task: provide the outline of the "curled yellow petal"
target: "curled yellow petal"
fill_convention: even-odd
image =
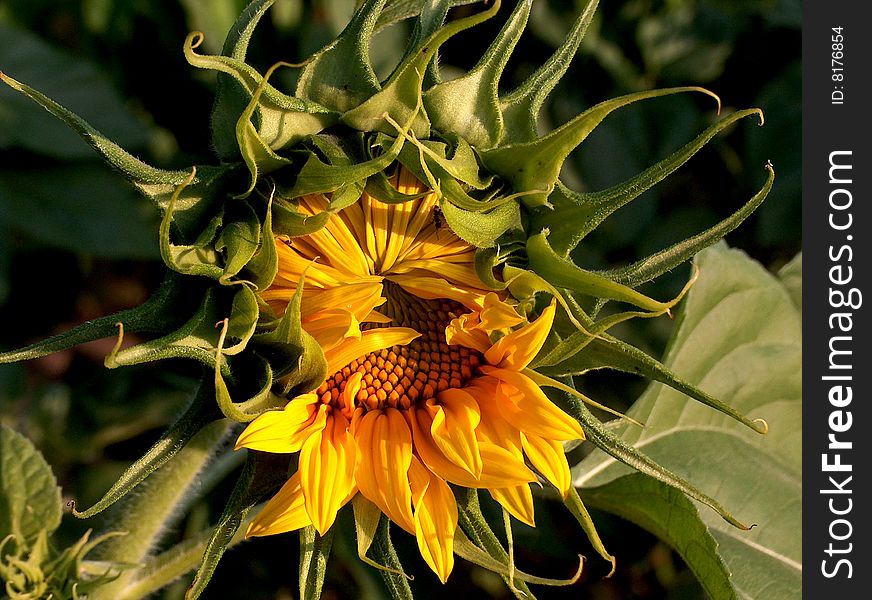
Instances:
[[[504,383],[500,386],[501,393],[497,397],[498,405],[505,419],[521,431],[533,433],[552,440],[569,440],[584,439],[584,434],[578,422],[552,403],[541,389],[526,376],[512,370],[483,366],[482,372]]]
[[[373,352],[397,345],[405,345],[421,335],[413,329],[402,327],[389,327],[363,331],[359,340],[348,339],[335,348],[324,353],[327,360],[329,373],[334,373],[355,359]]]
[[[485,353],[485,359],[489,364],[503,368],[519,371],[527,366],[540,351],[551,329],[555,315],[556,303],[552,302],[535,321],[517,330],[502,337],[489,349]]]
[[[506,488],[489,489],[490,494],[499,503],[514,517],[532,527],[535,527],[534,508],[532,494],[529,484],[525,484]]]
[[[431,431],[432,419],[426,410],[419,409],[407,412],[407,418],[412,430],[416,452],[424,464],[437,475],[446,481],[470,488],[498,488],[536,481],[535,475],[523,462],[520,458],[498,445],[480,440],[478,444],[482,462],[482,471],[479,478],[473,477],[470,473],[448,460],[433,440]]]
[[[446,457],[476,478],[480,477],[482,469],[482,460],[475,433],[475,429],[479,424],[481,417],[477,402],[470,394],[461,389],[450,389],[441,392],[438,396],[438,404],[431,399],[427,401],[426,406],[432,417],[431,432],[434,441]]]
[[[524,433],[522,437],[524,451],[530,462],[559,492],[565,499],[569,491],[571,480],[569,466],[561,443],[557,441],[546,439],[531,433]]]

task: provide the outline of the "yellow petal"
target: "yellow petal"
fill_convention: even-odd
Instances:
[[[513,370],[495,368],[486,365],[481,367],[482,372],[503,382],[500,387],[501,393],[497,395],[498,406],[506,420],[521,431],[533,433],[552,440],[568,440],[585,439],[580,424],[553,404],[539,387],[524,375]]]
[[[485,358],[488,364],[519,371],[526,367],[538,353],[543,345],[550,331],[554,320],[556,302],[552,302],[535,321],[499,339],[490,349],[485,352]]]
[[[480,310],[483,300],[484,292],[478,289],[468,288],[450,283],[443,278],[430,276],[418,276],[398,274],[392,275],[388,279],[398,284],[409,293],[422,299],[448,299],[457,301],[472,310]]]
[[[331,411],[327,418],[327,423],[323,430],[309,437],[303,445],[299,460],[299,475],[305,501],[306,511],[319,534],[324,535],[334,522],[339,509],[349,499],[349,493],[355,485],[354,474],[356,454],[356,447],[352,438],[348,433],[348,420],[338,411]]]
[[[338,346],[325,352],[328,365],[328,373],[335,373],[347,365],[353,360],[374,352],[396,345],[405,345],[421,335],[413,329],[401,327],[389,327],[363,331],[359,340],[347,339]]]
[[[453,542],[458,520],[458,512],[454,495],[446,482],[428,470],[413,456],[409,474],[415,499],[415,532],[419,549],[423,558],[444,584],[453,568],[454,562]]]
[[[411,494],[408,473],[412,457],[412,440],[408,425],[398,410],[392,408],[388,408],[383,411],[371,411],[365,414],[356,425],[355,438],[359,452],[359,458],[355,478],[361,493],[378,506],[390,519],[410,533],[415,531]]]
[[[432,438],[444,456],[471,474],[474,478],[479,478],[482,471],[482,460],[475,432],[481,418],[477,402],[470,394],[460,389],[446,389],[438,395],[438,404],[431,399],[425,404],[433,419],[431,427]]]
[[[246,532],[246,537],[262,536],[282,533],[296,530],[311,525],[311,521],[305,508],[305,503],[300,482],[300,474],[298,472],[293,474],[280,490],[263,508],[250,524]]]
[[[478,320],[474,313],[468,313],[451,320],[449,324],[446,328],[446,340],[449,345],[461,345],[465,347],[474,349],[482,353],[487,352],[492,346],[491,342],[486,332],[481,328]]]
[[[324,427],[324,418],[319,419],[317,396],[310,393],[293,398],[282,411],[269,411],[262,414],[252,421],[240,435],[236,443],[235,449],[246,448],[275,453],[292,453],[300,450],[304,441],[311,435]]]
[[[502,301],[496,293],[491,292],[487,294],[484,300],[484,306],[481,311],[479,317],[481,323],[481,327],[488,331],[492,331],[510,328],[520,324],[524,322],[524,318],[520,316],[512,306]]]
[[[411,427],[416,451],[424,464],[437,475],[446,481],[470,488],[495,488],[511,486],[536,481],[535,474],[525,465],[521,459],[498,445],[480,440],[478,444],[482,462],[481,476],[476,478],[446,458],[433,440],[431,431],[432,419],[427,411],[422,409],[407,411],[407,419]]]
[[[360,324],[353,313],[342,309],[331,309],[321,311],[302,323],[304,330],[315,338],[318,344],[325,352],[335,347],[347,338],[359,339],[361,335]]]
[[[569,492],[571,481],[569,466],[561,443],[557,441],[546,439],[531,433],[524,433],[522,437],[524,450],[530,462],[561,494],[565,498]]]
[[[519,520],[535,528],[533,497],[531,487],[527,484],[507,488],[489,489],[491,496],[498,502],[513,516]]]
[[[375,281],[366,281],[357,283],[347,283],[336,287],[325,289],[305,289],[301,309],[301,316],[304,320],[328,308],[345,310],[353,314],[358,321],[362,321],[374,308],[383,304],[385,300],[382,295],[383,289],[382,283]]]

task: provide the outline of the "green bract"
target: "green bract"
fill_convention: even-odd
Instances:
[[[296,237],[322,229],[331,215],[357,201],[365,190],[390,203],[413,199],[393,188],[385,172],[399,163],[436,191],[447,226],[477,249],[476,268],[483,283],[496,290],[506,290],[524,306],[532,307],[541,291],[557,297],[560,315],[545,347],[532,364],[559,403],[580,420],[590,441],[612,456],[714,508],[731,524],[744,527],[715,501],[620,439],[581,403],[570,378],[601,367],[640,374],[663,383],[764,433],[766,423],[749,419],[671,372],[661,363],[606,331],[621,320],[666,314],[676,302],[653,299],[637,288],[681,264],[734,229],[762,203],[775,180],[771,165],[763,188],[733,215],[710,229],[623,268],[596,272],[574,264],[571,252],[607,217],[683,165],[714,136],[743,118],[763,119],[759,109],[742,110],[721,118],[678,151],[622,184],[595,192],[575,192],[558,180],[563,162],[611,112],[641,100],[685,92],[718,97],[701,87],[681,87],[640,92],[601,102],[546,135],[539,135],[539,112],[578,48],[596,8],[597,0],[590,0],[553,56],[517,88],[501,96],[498,91],[502,72],[527,23],[532,2],[520,0],[486,53],[469,72],[445,82],[440,77],[437,51],[456,34],[489,19],[502,9],[499,0],[445,24],[446,13],[456,0],[423,0],[419,11],[409,11],[410,2],[365,0],[340,36],[300,65],[277,63],[262,75],[244,61],[256,25],[275,0],[254,0],[239,18],[218,56],[199,53],[202,33],[192,32],[184,42],[184,56],[193,67],[217,72],[218,92],[210,117],[218,163],[179,171],[162,171],[139,161],[74,114],[28,86],[0,73],[3,83],[28,96],[77,132],[109,163],[161,209],[160,249],[168,270],[162,287],[143,306],[92,322],[21,350],[0,354],[0,362],[26,360],[115,334],[119,343],[105,361],[108,368],[180,357],[193,359],[205,365],[200,390],[185,414],[94,506],[75,514],[87,518],[107,508],[186,448],[198,456],[225,438],[226,421],[245,422],[320,384],[327,374],[324,353],[300,323],[301,286],[281,320],[262,310],[256,291],[269,287],[277,272],[275,233]],[[217,527],[195,547],[200,567],[189,597],[197,597],[249,511],[285,477],[288,466],[252,452]],[[475,497],[459,499],[464,537],[457,542],[458,554],[505,576],[516,592],[525,582],[556,583],[519,573],[480,512]],[[382,567],[394,594],[402,597],[408,588],[383,522],[355,513],[363,558]],[[407,17],[420,13],[407,51],[385,82],[378,79],[369,60],[369,44],[376,30]],[[305,531],[301,588],[307,598],[319,594],[330,540]],[[196,567],[182,551],[153,564],[146,575],[122,573],[113,585],[148,591],[148,575]],[[566,501],[602,555],[609,559],[576,492]],[[300,69],[296,91],[288,95],[269,83],[275,69]],[[324,212],[311,217],[298,209],[298,197],[326,193],[331,200]],[[121,349],[124,332],[148,332],[151,340]],[[628,307],[597,319],[607,301]]]

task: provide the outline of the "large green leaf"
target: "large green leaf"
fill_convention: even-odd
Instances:
[[[60,490],[51,469],[41,454],[28,439],[5,425],[0,425],[0,540],[12,533],[22,543],[27,546],[32,546],[41,532],[51,533],[61,524],[61,501]]]
[[[624,441],[630,443],[716,499],[741,521],[758,525],[750,531],[735,529],[706,507],[700,507],[696,519],[690,506],[666,503],[675,509],[643,513],[640,508],[650,501],[663,502],[667,489],[651,490],[651,497],[627,495],[629,468],[597,450],[574,468],[574,480],[586,502],[623,515],[658,534],[679,550],[715,600],[732,597],[766,600],[793,600],[801,595],[801,315],[792,299],[790,289],[741,252],[718,245],[700,254],[696,260],[702,274],[686,298],[664,361],[670,369],[749,416],[766,419],[771,431],[763,436],[661,384],[652,384],[627,413],[645,424],[644,428],[624,424],[618,431]],[[707,526],[727,570],[719,569],[710,552],[699,551],[711,547],[711,540],[694,526],[698,519]]]

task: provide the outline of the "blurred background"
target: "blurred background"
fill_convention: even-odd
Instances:
[[[762,186],[766,159],[776,165],[777,183],[762,209],[727,239],[773,270],[787,262],[800,248],[800,0],[634,0],[603,2],[578,55],[548,103],[542,120],[550,130],[601,100],[642,89],[701,84],[721,96],[724,115],[737,108],[762,107],[766,116],[765,128],[748,119],[716,138],[681,170],[606,221],[577,251],[576,261],[590,269],[626,264],[713,224],[745,203]],[[23,345],[92,318],[142,303],[164,272],[157,245],[158,212],[101,163],[85,143],[20,94],[0,88],[0,351]],[[0,69],[72,109],[132,153],[156,166],[173,169],[216,161],[209,143],[209,117],[215,84],[214,74],[190,68],[181,54],[182,41],[191,29],[206,33],[205,51],[217,53],[244,0],[1,0],[0,5]],[[22,365],[0,366],[0,419],[33,439],[54,469],[65,496],[86,506],[98,499],[127,465],[151,445],[189,399],[199,367],[179,361],[108,371],[101,364],[115,340],[107,340]],[[600,190],[632,176],[689,141],[716,118],[711,100],[682,94],[635,105],[609,116],[569,159],[562,177],[575,190]],[[705,596],[677,555],[650,534],[605,513],[593,517],[610,552],[618,557],[618,573],[606,580],[607,563],[592,557],[579,585],[555,590],[539,588],[540,598],[698,600]],[[355,0],[278,0],[256,33],[249,60],[262,72],[276,60],[299,62],[336,36],[354,10]],[[206,598],[287,599],[296,597],[297,536],[285,535],[245,543],[224,557]],[[546,576],[571,577],[579,554],[596,557],[568,513],[542,502],[534,530],[518,524],[515,537],[519,568]],[[543,62],[560,43],[585,2],[534,0],[530,25],[513,56],[501,87],[509,91]],[[419,597],[510,597],[498,577],[460,561],[446,588],[436,588],[410,536],[394,535]],[[380,597],[379,576],[358,562],[351,534],[335,544],[324,598]],[[508,0],[499,17],[449,42],[441,55],[445,76],[473,65],[514,4]],[[619,409],[628,406],[644,387],[645,381],[599,372],[578,382],[588,394]],[[232,485],[232,476],[187,515],[167,541],[176,541],[214,522]],[[371,53],[380,75],[388,75],[412,26],[403,23],[378,33]],[[625,328],[619,335],[657,356],[661,353],[672,324],[660,318]],[[668,275],[648,292],[662,298],[679,290],[687,271]],[[66,516],[60,535],[71,541],[100,522],[82,523]],[[183,597],[184,581],[156,596],[168,600]],[[293,73],[288,68],[277,73],[279,87],[292,89]],[[451,16],[477,9],[457,6]]]

